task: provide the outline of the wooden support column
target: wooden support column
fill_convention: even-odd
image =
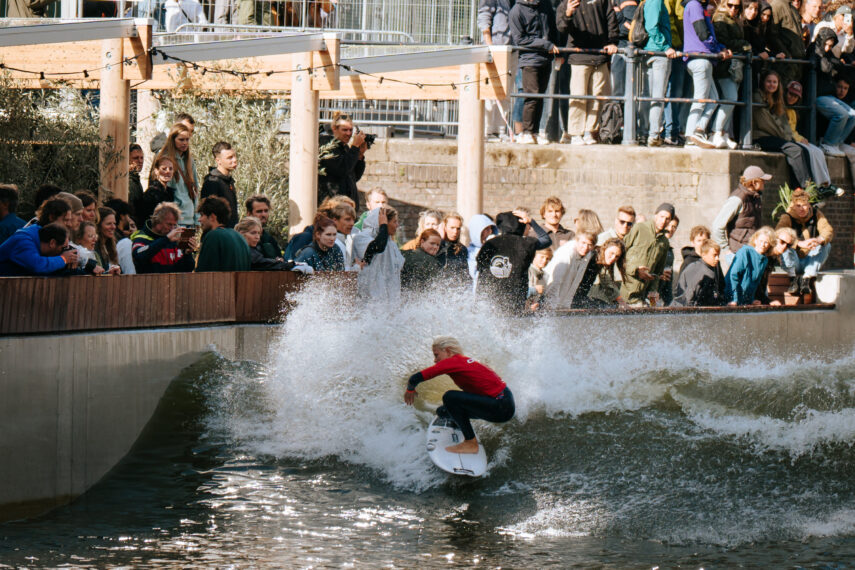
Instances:
[[[292,59],[295,69],[302,69],[293,73],[291,92],[289,191],[289,233],[293,235],[299,232],[312,222],[317,206],[317,194],[319,131],[319,92],[313,89],[312,77],[308,70],[312,65],[312,51],[294,55]]]
[[[141,180],[147,180],[154,157],[154,153],[151,150],[151,143],[154,137],[158,134],[155,117],[156,113],[160,110],[160,102],[154,96],[152,90],[141,90],[137,90],[137,111],[136,142],[142,146],[145,157],[143,168],[141,172]]]
[[[123,39],[103,40],[103,54],[102,65],[110,67],[101,70],[100,87],[100,135],[101,143],[99,157],[100,179],[99,199],[103,200],[111,197],[128,200],[128,155],[130,120],[130,82],[124,78],[122,61],[123,57]]]
[[[483,184],[485,147],[484,126],[484,103],[479,97],[480,81],[480,65],[474,64],[461,66],[461,80],[459,103],[458,140],[457,210],[467,222],[473,215],[483,212]]]

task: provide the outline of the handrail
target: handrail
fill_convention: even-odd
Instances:
[[[275,26],[207,23],[203,24],[195,23],[185,23],[180,25],[172,32],[161,32],[156,35],[160,36],[174,34],[204,32],[209,28],[214,34],[219,30],[244,30],[248,33],[265,33],[288,32],[302,33],[307,32],[317,32],[338,33],[384,35],[399,36],[405,38],[411,43],[415,43],[413,36],[405,32],[397,31],[386,31],[351,28],[323,28],[303,26]]]

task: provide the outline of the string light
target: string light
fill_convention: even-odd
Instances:
[[[240,71],[229,69],[220,69],[207,66],[170,55],[157,47],[152,47],[146,52],[121,60],[124,64],[130,66],[139,58],[148,55],[152,57],[160,56],[163,61],[172,61],[189,67],[203,76],[209,73],[229,75],[239,79],[245,83],[251,77],[258,75],[269,77],[274,75],[307,71],[311,74],[317,70],[337,67],[358,75],[374,78],[378,80],[378,85],[382,85],[386,81],[412,86],[422,89],[426,87],[446,87],[456,91],[458,86],[481,83],[477,80],[458,83],[453,82],[443,83],[425,83],[408,81],[362,71],[349,65],[340,63],[299,69],[256,71]],[[7,69],[14,72],[39,75],[40,80],[45,80],[47,76],[66,76],[81,75],[85,78],[90,78],[90,73],[111,68],[109,64],[98,68],[76,72],[64,72],[52,73],[44,71],[34,71],[12,67],[0,62],[0,70]],[[490,78],[486,77],[484,81],[485,86],[490,84]],[[510,72],[506,72],[506,76],[510,77]]]

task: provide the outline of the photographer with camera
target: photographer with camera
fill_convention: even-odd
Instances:
[[[365,168],[364,154],[374,141],[375,135],[368,135],[357,129],[354,135],[354,124],[349,116],[337,111],[334,116],[330,126],[334,137],[319,149],[318,205],[328,198],[338,195],[343,195],[348,197],[358,204],[359,197],[356,183],[363,175]]]

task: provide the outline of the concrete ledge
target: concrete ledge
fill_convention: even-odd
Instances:
[[[0,341],[0,441],[0,521],[41,512],[67,502],[85,491],[105,475],[129,450],[150,418],[168,385],[183,369],[197,361],[204,354],[215,349],[227,358],[263,360],[277,327],[261,325],[231,325],[233,326],[72,334],[32,337],[4,337]]]

